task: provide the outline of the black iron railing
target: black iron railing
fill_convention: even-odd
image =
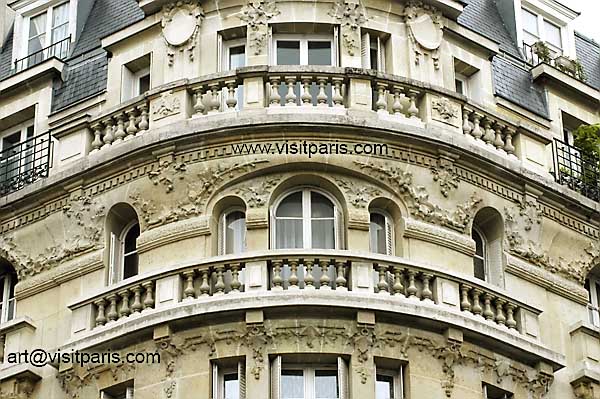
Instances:
[[[51,144],[50,133],[46,132],[37,136],[29,138],[14,146],[4,149],[0,153],[0,196],[6,195],[10,193],[18,190],[35,181],[48,176],[51,160]]]
[[[65,59],[69,54],[69,53],[71,39],[70,36],[47,47],[30,54],[25,57],[15,61],[14,72],[19,72],[37,65],[50,58],[55,57],[59,59]]]
[[[553,149],[555,164],[555,178],[558,183],[565,185],[587,197],[596,201],[600,201],[600,172],[599,170],[600,160],[592,156],[584,154],[577,148],[560,140],[555,139]]]

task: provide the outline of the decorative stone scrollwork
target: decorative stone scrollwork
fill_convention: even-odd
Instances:
[[[267,203],[273,187],[275,187],[282,177],[278,176],[276,177],[268,178],[264,180],[256,186],[252,185],[240,188],[235,192],[243,197],[247,205],[251,208],[260,208],[266,205]]]
[[[168,65],[172,67],[174,60],[174,54],[176,50],[184,52],[186,44],[190,60],[194,60],[194,50],[199,29],[204,16],[204,12],[198,0],[178,0],[163,6],[162,10],[163,14],[161,22],[162,32],[163,37],[168,48]]]
[[[594,399],[594,393],[593,386],[591,381],[586,379],[585,379],[574,382],[571,382],[574,394],[577,399]]]
[[[179,113],[181,106],[179,98],[174,95],[172,91],[162,92],[160,97],[152,103],[152,116],[154,121],[159,120],[169,116],[175,115]]]
[[[403,14],[407,27],[408,34],[415,58],[415,64],[419,65],[422,56],[426,54],[430,56],[433,61],[435,69],[439,69],[439,48],[442,42],[443,34],[443,24],[441,18],[441,12],[434,7],[426,5],[419,1],[410,1],[406,6]]]
[[[432,119],[446,123],[455,126],[459,126],[460,120],[461,109],[459,104],[453,102],[445,97],[436,97],[431,101],[432,111]]]
[[[329,13],[329,15],[338,20],[341,26],[341,32],[345,49],[350,56],[354,56],[357,50],[360,50],[360,27],[367,21],[366,10],[359,0],[336,0],[333,4],[332,8]]]
[[[172,157],[159,159],[158,168],[148,173],[150,179],[154,185],[162,184],[165,188],[166,193],[172,192],[174,188],[174,182],[177,178],[182,180],[186,171],[186,166],[184,162],[176,162]]]
[[[253,48],[254,55],[260,55],[266,47],[266,43],[268,32],[268,22],[271,18],[280,14],[280,12],[277,8],[275,0],[253,0],[243,7],[239,18],[247,24],[248,28],[248,34],[251,48]]]
[[[451,191],[458,188],[460,180],[458,175],[454,167],[453,163],[445,159],[440,159],[439,166],[432,166],[430,170],[433,176],[433,180],[439,184],[441,193],[444,197],[448,197]]]
[[[342,187],[348,196],[348,202],[356,208],[365,208],[370,202],[372,198],[377,196],[381,194],[381,191],[374,187],[366,186],[363,184],[358,184],[341,179],[336,179],[339,186]]]

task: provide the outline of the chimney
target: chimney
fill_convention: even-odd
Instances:
[[[15,12],[7,5],[7,0],[0,0],[0,50],[2,50],[5,44],[6,38],[8,33],[12,26],[14,19]]]

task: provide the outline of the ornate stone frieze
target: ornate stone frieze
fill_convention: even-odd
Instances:
[[[443,34],[443,29],[442,16],[441,12],[434,7],[423,3],[419,1],[409,1],[406,6],[403,15],[406,24],[411,47],[413,51],[415,59],[415,64],[419,64],[423,55],[428,55],[433,61],[435,69],[439,69],[439,49],[442,42]]]
[[[360,0],[335,0],[329,14],[331,16],[339,21],[341,28],[341,33],[344,46],[348,55],[353,56],[360,50],[360,28],[367,20],[365,7],[361,4]]]
[[[460,232],[465,233],[474,215],[478,205],[481,201],[477,193],[473,193],[469,200],[462,204],[457,205],[456,210],[450,211],[443,209],[439,206],[431,203],[425,187],[421,186],[413,187],[412,176],[412,172],[404,171],[397,167],[376,165],[378,164],[359,161],[353,162],[362,169],[370,170],[377,177],[394,189],[396,193],[404,199],[412,215],[425,221],[451,228]]]
[[[162,92],[158,99],[152,102],[152,107],[151,111],[152,115],[152,119],[155,121],[174,115],[179,114],[181,109],[181,103],[178,97],[174,95],[172,91]]]
[[[367,186],[362,183],[351,182],[343,179],[336,179],[338,184],[346,193],[348,198],[348,202],[356,208],[365,208],[371,201],[375,197],[383,193],[378,189],[374,187]]]
[[[64,372],[60,372],[57,376],[59,384],[70,399],[86,398],[82,395],[82,391],[96,380],[100,378],[101,374],[108,372],[114,382],[125,381],[132,378],[135,375],[136,369],[135,365],[124,362],[109,365],[103,364],[92,367],[90,366],[82,367],[76,364],[71,368]],[[97,391],[96,386],[93,386],[93,390]]]
[[[251,0],[243,7],[239,18],[247,24],[249,44],[253,51],[254,55],[260,55],[267,46],[266,45],[268,32],[268,22],[271,18],[280,14],[275,0]]]
[[[459,104],[453,102],[445,97],[436,97],[431,100],[432,114],[432,119],[455,126],[457,126],[460,120],[460,112],[461,112]]]
[[[445,197],[449,197],[450,192],[458,188],[460,180],[459,176],[456,172],[453,163],[449,161],[444,159],[440,159],[439,166],[433,166],[430,168],[433,178],[433,180],[439,184],[441,193]]]
[[[240,188],[236,190],[236,193],[242,196],[249,208],[261,208],[267,204],[273,188],[276,186],[281,179],[281,176],[273,176],[275,177],[263,178],[261,182],[254,182],[249,185]]]
[[[167,46],[168,65],[172,66],[174,62],[174,57],[175,51],[183,52],[187,49],[190,61],[194,59],[194,49],[196,45],[197,36],[204,16],[204,12],[198,0],[177,0],[165,5],[162,10],[163,14],[161,21],[162,35]]]
[[[172,157],[161,159],[158,164],[158,168],[148,173],[148,176],[154,185],[162,184],[165,188],[166,193],[170,193],[174,188],[174,181],[178,179],[182,180],[186,171],[186,164],[183,162],[176,162]]]

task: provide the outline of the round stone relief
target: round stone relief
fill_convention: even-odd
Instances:
[[[178,9],[171,17],[169,22],[163,27],[163,35],[168,43],[173,46],[181,46],[191,39],[195,31],[197,22],[196,17],[188,11],[183,9]]]
[[[429,14],[422,14],[410,23],[410,27],[416,41],[424,48],[428,50],[435,50],[440,46],[442,39],[442,30],[437,27]]]

